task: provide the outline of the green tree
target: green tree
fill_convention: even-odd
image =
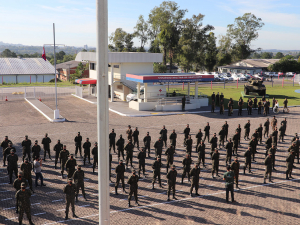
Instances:
[[[278,51],[274,57],[276,59],[280,59],[284,57],[283,53],[279,52]]]
[[[64,51],[59,51],[61,52],[56,53],[56,59],[62,61],[63,59],[66,54]]]
[[[86,49],[82,49],[81,52],[87,52],[87,50]]]
[[[135,52],[136,50],[134,46],[133,48],[133,38],[136,36],[133,34],[127,33],[124,38],[124,46],[125,46],[123,50],[123,52]]]
[[[117,28],[111,35],[109,38],[109,40],[114,44],[110,46],[109,47],[111,51],[119,52],[122,52],[125,46],[124,43],[126,34],[128,34],[121,28]]]
[[[220,66],[226,65],[231,63],[232,59],[231,50],[232,52],[231,45],[231,40],[229,36],[225,35],[221,35],[219,39],[219,44],[217,56],[217,65]]]
[[[217,54],[216,39],[213,32],[210,32],[208,38],[206,39],[207,45],[206,43],[205,60],[205,66],[206,68],[209,72],[212,71],[215,66],[217,62]]]
[[[268,70],[276,72],[299,72],[300,70],[300,62],[297,62],[294,58],[290,56],[288,56],[281,58],[279,61],[268,67]]]
[[[153,66],[153,72],[156,73],[166,73],[167,69],[168,68],[164,65],[160,63],[154,63]]]
[[[253,59],[258,59],[262,58],[262,54],[260,54],[256,52],[254,52],[252,58]]]
[[[256,40],[258,37],[258,30],[261,29],[264,24],[261,19],[262,18],[258,18],[253,14],[249,13],[245,13],[242,17],[237,17],[234,24],[229,24],[227,27],[227,34],[230,38],[232,41],[232,48],[233,60],[236,61],[248,58],[252,52],[255,52],[250,47],[252,41]]]
[[[145,51],[144,47],[147,42],[148,38],[148,24],[144,19],[143,15],[140,15],[137,22],[136,26],[134,28],[134,33],[135,37],[139,38],[140,40],[141,45],[140,46],[138,49],[138,51],[143,52]]]
[[[6,58],[16,58],[17,56],[17,54],[9,49],[5,49],[1,54],[1,57]]]
[[[269,52],[264,52],[261,54],[261,58],[264,59],[272,59],[273,55],[273,53]]]

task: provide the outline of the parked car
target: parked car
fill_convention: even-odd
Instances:
[[[293,77],[295,73],[293,72],[287,72],[286,75],[288,77]]]
[[[279,72],[278,75],[280,76],[284,76],[286,74],[282,72]]]
[[[214,80],[215,82],[219,82],[220,80],[219,76],[218,75],[214,75]]]

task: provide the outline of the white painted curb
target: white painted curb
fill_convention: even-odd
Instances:
[[[24,99],[39,112],[47,119],[51,122],[65,122],[65,118],[59,119],[52,119],[49,117],[38,108],[26,98]],[[46,106],[44,103],[43,104]],[[48,105],[47,107],[49,108]]]

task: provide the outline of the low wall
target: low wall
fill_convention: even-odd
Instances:
[[[182,109],[182,105],[180,104],[171,104],[161,105],[157,105],[157,102],[142,102],[132,101],[130,102],[129,103],[129,108],[131,108],[140,111],[147,111],[151,110],[160,111],[178,111]],[[201,98],[199,99],[190,99],[190,103],[185,105],[185,109],[187,110],[198,109],[201,107],[206,106],[208,106],[208,98]]]

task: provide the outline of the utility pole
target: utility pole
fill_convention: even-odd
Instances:
[[[67,76],[67,81],[70,81],[70,65],[73,65],[71,64],[66,64],[69,68]]]
[[[108,102],[108,9],[107,0],[96,0],[96,27],[97,37],[96,60],[97,82],[97,126],[98,148],[98,185],[99,207],[99,225],[109,225],[110,221],[110,213],[109,190],[109,156],[108,135],[109,131]]]

